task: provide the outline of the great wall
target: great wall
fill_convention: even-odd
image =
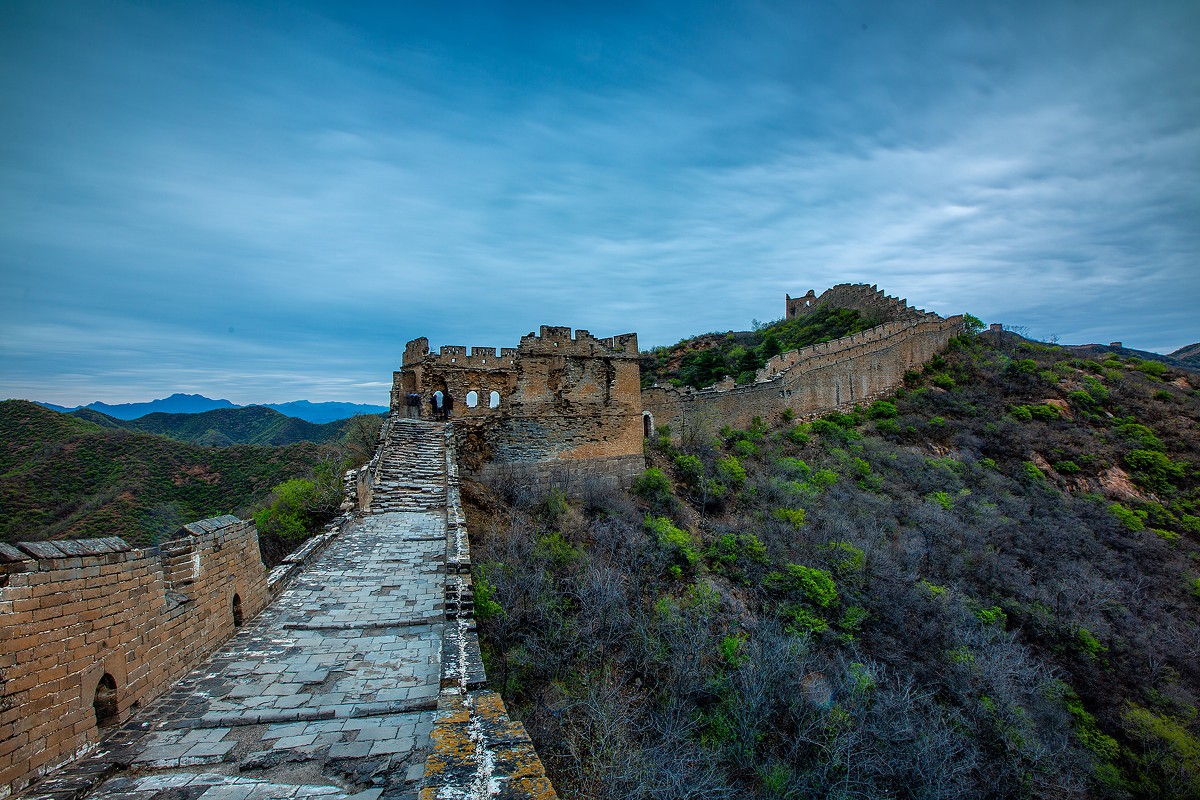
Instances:
[[[391,409],[372,462],[348,474],[346,513],[270,573],[262,565],[254,523],[226,516],[190,524],[153,550],[134,550],[120,538],[0,544],[0,613],[5,621],[0,651],[0,799],[19,792],[25,798],[149,800],[160,796],[212,800],[284,798],[551,798],[556,796],[528,737],[486,682],[472,615],[469,538],[458,492],[460,466],[465,476],[580,491],[590,483],[627,486],[644,468],[643,439],[659,424],[686,425],[701,417],[736,426],[789,409],[808,416],[865,402],[897,389],[906,371],[921,366],[963,330],[963,316],[942,318],[885,295],[873,286],[843,285],[785,301],[789,319],[826,305],[869,312],[880,324],[862,333],[776,356],[745,386],[727,380],[707,389],[640,388],[636,334],[597,339],[584,330],[545,326],[512,349],[445,347],[433,354],[424,338],[409,342],[392,384]],[[432,422],[434,394],[455,398],[451,423]]]

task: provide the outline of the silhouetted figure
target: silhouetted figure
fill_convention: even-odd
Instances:
[[[452,396],[447,393],[444,399],[444,419],[448,419],[452,416],[453,402]]]
[[[413,392],[406,395],[407,418],[420,418],[420,398],[418,393]]]
[[[438,391],[433,394],[431,402],[432,414],[432,419],[441,419],[444,412],[443,401],[443,396],[442,392]]]

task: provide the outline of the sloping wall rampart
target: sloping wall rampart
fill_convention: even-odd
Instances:
[[[823,306],[856,310],[868,317],[875,317],[881,322],[888,322],[919,319],[928,316],[937,316],[923,310],[910,307],[905,300],[888,296],[875,285],[857,284],[839,284],[816,296],[813,290],[798,299],[785,295],[786,318],[790,319],[810,313]]]
[[[0,652],[0,798],[23,788],[33,780],[94,746],[98,740],[98,717],[110,714],[114,724],[125,720],[135,708],[157,696],[232,635],[235,629],[235,595],[239,624],[258,614],[270,599],[254,523],[226,516],[192,523],[157,550],[133,550],[120,537],[86,540],[0,544],[0,618],[4,621]],[[100,714],[96,708],[97,690],[106,674],[116,690],[102,693]]]
[[[951,338],[962,332],[963,316],[944,318],[922,312],[919,319],[886,323],[856,334],[773,357],[758,373],[754,383],[736,387],[729,381],[700,391],[673,387],[653,387],[642,391],[643,406],[656,425],[671,424],[682,417],[693,414],[712,417],[716,422],[744,427],[756,416],[768,417],[788,407],[802,417],[870,401],[891,392],[902,384],[905,371],[919,367],[947,346]]]

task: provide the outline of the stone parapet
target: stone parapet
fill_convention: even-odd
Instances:
[[[944,318],[923,312],[916,318],[884,323],[868,330],[773,357],[757,374],[754,383],[734,387],[730,381],[700,390],[655,386],[641,391],[642,406],[656,427],[689,416],[711,416],[716,423],[746,426],[756,416],[767,418],[787,408],[802,417],[868,402],[891,393],[902,384],[905,371],[919,368],[963,331],[963,316]]]
[[[486,689],[486,676],[473,615],[473,595],[471,585],[469,540],[461,504],[454,436],[448,425],[446,431],[446,604],[447,618],[443,635],[441,688],[432,735],[432,750],[426,761],[421,800],[437,800],[441,798],[504,798],[512,800],[554,800],[557,796],[523,724],[509,718],[500,694]]]
[[[0,798],[23,788],[38,777],[95,747],[101,725],[121,723],[138,707],[155,698],[265,607],[270,595],[253,523],[226,516],[189,524],[155,550],[133,549],[118,537],[84,540],[22,543],[0,549],[0,615],[5,623],[0,648]]]

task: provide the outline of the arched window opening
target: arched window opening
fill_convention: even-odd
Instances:
[[[95,691],[93,703],[97,726],[102,728],[114,724],[117,720],[118,705],[117,698],[117,688],[115,680],[111,674],[105,672],[99,682]]]
[[[496,391],[490,391],[489,400],[489,408],[494,409],[498,408],[500,404],[500,394]]]
[[[244,620],[244,616],[242,606],[242,602],[239,594],[235,593],[232,600],[232,610],[233,622],[235,627],[242,627]]]
[[[466,396],[466,403],[469,408],[474,408],[478,406],[479,396],[475,390],[470,390]]]
[[[644,435],[647,439],[653,436],[653,423],[652,416],[648,413],[643,413],[643,421]]]

